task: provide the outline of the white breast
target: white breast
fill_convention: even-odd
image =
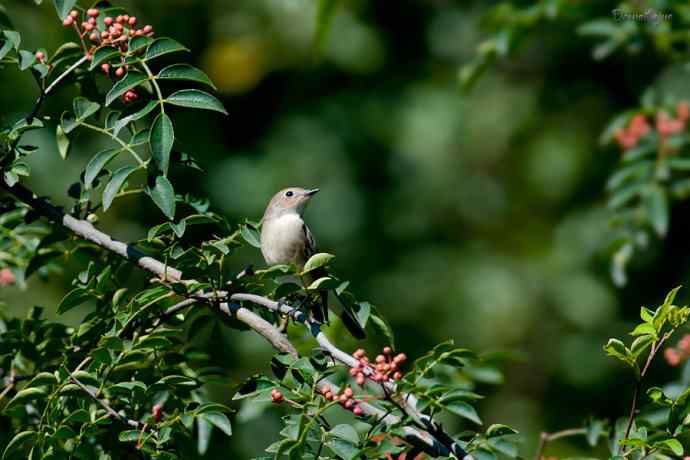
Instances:
[[[295,263],[299,265],[303,264],[305,240],[305,236],[303,228],[304,223],[301,217],[296,214],[286,214],[277,218],[267,220],[262,224],[261,245],[262,254],[269,265]]]

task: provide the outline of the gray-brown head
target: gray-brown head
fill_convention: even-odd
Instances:
[[[296,187],[289,187],[275,194],[269,203],[264,213],[263,220],[279,217],[286,214],[295,213],[301,216],[310,200],[319,190],[318,188],[314,189],[307,189]]]

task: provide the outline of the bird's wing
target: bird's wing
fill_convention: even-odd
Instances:
[[[306,240],[305,249],[306,260],[317,252],[317,245],[312,233],[306,223],[303,223],[302,227]]]

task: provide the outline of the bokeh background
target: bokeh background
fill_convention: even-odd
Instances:
[[[469,94],[459,91],[458,68],[472,57],[483,35],[482,18],[493,2],[437,0],[378,1],[345,0],[340,3],[319,56],[314,47],[316,4],[315,0],[140,0],[119,2],[162,35],[172,36],[192,50],[187,59],[210,75],[230,116],[181,110],[174,113],[176,136],[207,172],[174,171],[176,191],[210,196],[213,207],[235,221],[258,220],[271,194],[288,184],[322,188],[306,215],[322,249],[337,254],[335,269],[359,297],[372,301],[391,322],[400,348],[414,358],[446,338],[481,352],[512,350],[516,358],[505,365],[505,383],[479,389],[488,397],[478,405],[484,422],[513,424],[524,436],[523,455],[533,455],[539,432],[578,426],[588,414],[611,418],[624,413],[629,405],[631,376],[601,350],[608,337],[623,335],[643,305],[656,305],[669,289],[682,282],[688,272],[687,212],[675,209],[671,234],[664,243],[655,243],[634,265],[627,286],[616,289],[609,276],[607,213],[603,206],[605,180],[618,158],[616,151],[601,148],[596,141],[608,119],[619,110],[636,105],[640,89],[652,82],[654,60],[593,62],[590,44],[576,39],[572,28],[546,25],[516,58],[489,70]],[[35,190],[67,204],[66,192],[100,142],[84,137],[67,161],[61,160],[49,134],[36,132],[31,140],[42,147],[31,158],[33,173],[29,183]],[[235,415],[234,436],[228,439],[215,432],[207,458],[251,458],[278,437],[280,413],[275,408],[257,417],[255,408],[244,407]],[[204,342],[235,383],[266,368],[272,350],[254,335],[216,328]],[[4,1],[26,48],[54,48],[72,35],[60,25],[51,2]],[[119,239],[134,240],[144,236],[146,226],[163,218],[146,198],[123,198],[101,224]],[[0,296],[17,314],[34,304],[45,306],[51,316],[70,279],[69,273],[46,280],[32,279],[26,291],[3,287]],[[6,68],[0,71],[0,123],[8,123],[30,109],[37,93],[30,77]],[[550,455],[578,455],[586,446],[575,439],[550,445]],[[246,250],[234,257],[238,270],[248,263],[262,264],[259,250]],[[73,95],[65,90],[46,109],[53,113]],[[662,362],[653,368],[652,381],[672,374]],[[230,398],[229,387],[212,389],[218,400]],[[76,322],[82,313],[76,312],[60,320]]]

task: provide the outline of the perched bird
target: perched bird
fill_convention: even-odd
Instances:
[[[261,250],[266,263],[270,265],[285,264],[294,264],[301,269],[311,256],[317,252],[314,237],[302,217],[307,205],[311,199],[320,189],[314,189],[310,190],[296,187],[291,187],[282,190],[273,196],[266,209],[262,219],[261,240]],[[354,337],[361,339],[365,337],[364,331],[344,301],[334,292],[342,307],[341,318],[345,326]],[[315,306],[312,310],[312,315],[315,320],[322,323],[328,321],[328,291],[321,291],[321,305]],[[315,280],[328,275],[325,269],[321,268],[306,274],[304,281],[308,284]]]

